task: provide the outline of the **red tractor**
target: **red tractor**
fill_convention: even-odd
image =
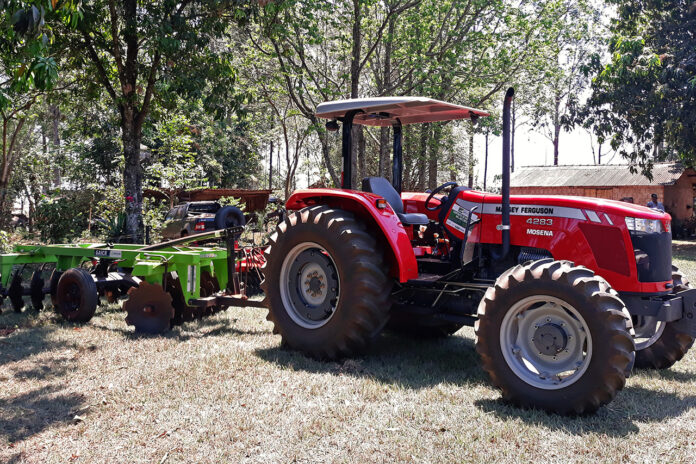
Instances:
[[[334,359],[359,353],[387,326],[421,336],[450,335],[465,325],[474,325],[482,366],[506,399],[516,404],[564,414],[590,413],[612,400],[634,367],[667,368],[684,356],[696,337],[696,290],[689,290],[688,280],[671,264],[670,216],[663,212],[621,202],[592,198],[553,196],[509,196],[510,105],[515,91],[506,93],[503,115],[503,172],[502,195],[476,191],[449,181],[430,192],[402,192],[402,128],[404,124],[478,118],[489,115],[483,111],[425,98],[391,97],[337,101],[318,105],[317,116],[330,119],[327,128],[337,130],[342,123],[343,188],[298,190],[286,202],[289,213],[270,240],[264,284],[269,319],[285,345],[317,358]],[[393,127],[393,182],[377,177],[364,178],[361,191],[351,185],[351,131],[353,124]]]

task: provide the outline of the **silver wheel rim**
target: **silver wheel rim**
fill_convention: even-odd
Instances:
[[[659,321],[650,316],[636,316],[634,319],[634,325],[635,335],[634,339],[636,351],[642,350],[647,348],[654,344],[663,334],[666,324],[664,321]]]
[[[279,285],[281,298],[285,311],[295,323],[304,328],[311,329],[317,329],[327,324],[334,315],[338,305],[340,280],[337,268],[332,258],[324,248],[313,242],[305,242],[294,246],[284,259],[281,268]]]
[[[585,320],[573,306],[558,298],[545,295],[536,295],[519,300],[508,310],[501,324],[500,335],[501,350],[508,365],[515,375],[528,384],[541,389],[550,390],[565,388],[579,380],[588,368],[592,355],[592,338]]]

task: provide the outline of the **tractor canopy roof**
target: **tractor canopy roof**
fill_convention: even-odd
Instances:
[[[348,112],[357,111],[353,120],[354,124],[374,126],[391,126],[397,123],[406,124],[421,123],[474,118],[489,116],[489,112],[423,97],[415,97],[403,96],[401,97],[381,97],[352,99],[321,103],[317,108],[316,115],[321,118],[334,119],[342,119]]]

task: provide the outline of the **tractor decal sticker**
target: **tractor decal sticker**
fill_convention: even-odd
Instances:
[[[510,214],[516,216],[540,216],[566,218],[573,219],[586,220],[586,218],[580,209],[576,208],[555,206],[535,205],[510,205]],[[501,204],[494,204],[484,204],[483,209],[483,214],[502,214],[502,208]]]
[[[482,204],[458,199],[452,208],[446,222],[446,225],[453,228],[462,233],[465,233],[467,220],[469,212],[473,207],[478,207],[476,213],[483,214],[502,215],[502,205],[494,203]],[[581,209],[569,207],[538,205],[528,204],[526,205],[510,205],[510,214],[513,216],[529,216],[565,218],[583,220],[587,220]],[[536,229],[528,229],[527,233],[535,235],[549,235],[547,234],[535,234]],[[478,218],[478,215],[474,213],[472,216],[472,222]]]
[[[553,232],[552,230],[532,229],[527,229],[526,233],[529,235],[542,236],[546,236],[553,237]]]
[[[451,227],[462,233],[466,233],[466,229],[470,211],[475,206],[481,206],[475,203],[469,202],[459,199],[453,206],[447,219],[446,225]],[[475,213],[471,213],[471,222],[477,221],[478,217]]]

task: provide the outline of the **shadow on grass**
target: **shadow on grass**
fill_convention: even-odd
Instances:
[[[0,327],[16,330],[0,338],[0,367],[16,379],[21,379],[25,382],[41,381],[44,385],[29,391],[18,393],[10,391],[6,383],[0,383],[0,442],[17,442],[41,432],[59,422],[68,422],[82,405],[84,401],[83,395],[64,392],[64,376],[73,368],[74,360],[73,356],[61,355],[68,349],[76,349],[80,352],[80,347],[74,343],[57,340],[53,335],[61,326],[50,321],[44,325],[33,325],[34,318],[45,317],[33,312],[0,316]],[[52,353],[50,357],[37,357],[43,353]],[[85,347],[89,350],[97,348]]]
[[[68,394],[61,392],[60,387],[55,385],[40,388],[7,398],[0,398],[0,438],[6,439],[9,443],[20,441],[39,433],[59,422],[68,423],[84,403],[84,397],[80,394]]]
[[[0,352],[3,354],[0,357],[0,367],[7,364],[23,360],[46,351],[49,351],[60,348],[64,349],[73,347],[72,345],[58,342],[51,339],[51,335],[59,327],[52,325],[32,327],[20,327],[5,337],[0,337]],[[4,327],[1,322],[0,327]]]
[[[487,382],[484,372],[478,367],[478,358],[475,352],[473,340],[458,336],[436,339],[415,340],[411,338],[385,333],[374,343],[363,357],[339,362],[326,362],[314,360],[297,352],[278,347],[257,350],[256,355],[265,360],[292,370],[339,375],[352,375],[374,379],[382,383],[414,389],[426,388],[443,383],[449,383],[457,385],[475,385]]]
[[[633,373],[635,374],[639,373],[641,376],[657,380],[668,380],[685,383],[692,382],[696,382],[696,373],[675,371],[671,369],[656,370],[650,369],[634,369]]]
[[[549,429],[554,431],[558,430],[577,435],[596,434],[621,437],[637,433],[639,429],[638,423],[659,423],[667,419],[680,416],[696,406],[696,396],[680,396],[673,394],[639,387],[629,386],[618,394],[615,400],[592,415],[573,417],[568,417],[550,414],[540,410],[527,410],[516,407],[500,399],[480,399],[473,402],[477,407],[496,416],[502,420],[515,419],[521,420],[528,424]]]
[[[160,338],[173,339],[179,341],[185,341],[217,336],[263,335],[268,334],[268,329],[248,330],[242,330],[231,326],[237,320],[220,319],[213,315],[174,326],[169,331],[159,334],[151,334],[136,332],[132,326],[127,328],[121,327],[115,327],[103,321],[94,320],[89,323],[95,328],[118,333],[129,340],[135,340]]]
[[[313,360],[299,353],[278,347],[263,349],[256,352],[259,357],[267,361],[293,370],[336,375],[349,375],[369,378],[387,384],[413,389],[427,388],[440,384],[450,384],[464,387],[484,384],[489,385],[489,380],[480,367],[473,340],[458,336],[435,340],[415,340],[385,333],[371,348],[370,352],[361,358],[339,362],[325,362]],[[627,387],[619,393],[614,401],[591,416],[568,417],[551,414],[538,410],[523,410],[500,399],[478,399],[473,402],[478,408],[497,416],[502,420],[519,419],[529,424],[578,435],[599,434],[622,437],[639,432],[638,422],[658,423],[666,419],[679,416],[696,406],[696,396],[684,396],[632,386],[629,378]],[[667,379],[692,383],[693,376],[679,372],[664,371],[651,374]]]

